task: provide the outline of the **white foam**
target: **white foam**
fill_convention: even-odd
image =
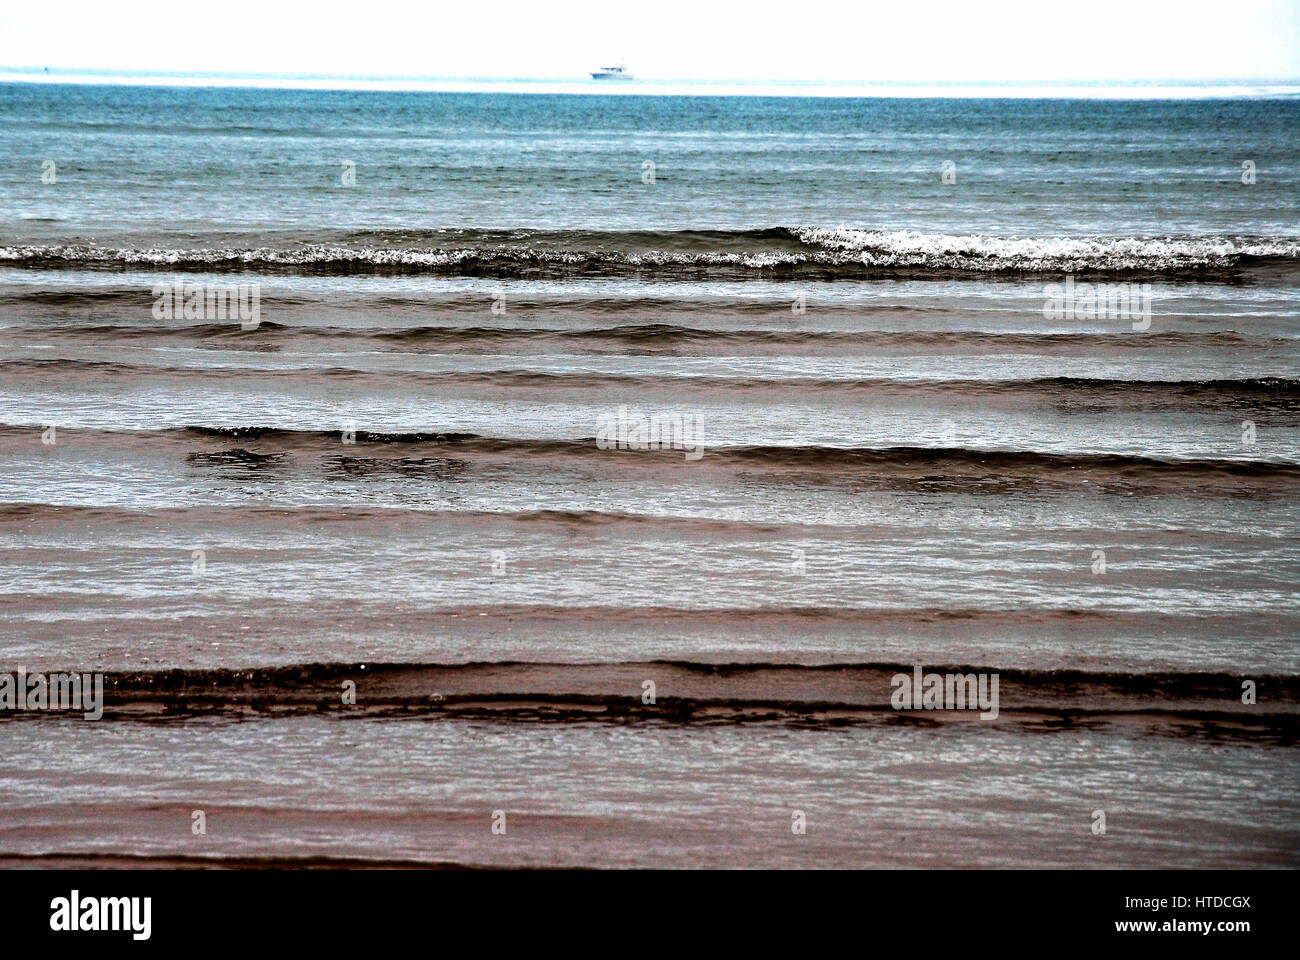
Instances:
[[[832,228],[803,227],[794,231],[802,242],[852,256],[869,265],[908,264],[993,269],[1143,268],[1164,269],[1179,267],[1229,265],[1242,256],[1300,257],[1300,238],[1275,238],[1248,240],[1220,237],[1186,238],[1007,238],[973,235],[954,235],[899,231],[889,232],[857,229],[842,225]]]

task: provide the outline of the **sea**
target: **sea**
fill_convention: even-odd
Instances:
[[[13,82],[0,84],[0,674],[104,673],[103,717],[0,703],[0,865],[411,865],[609,867],[1300,867],[1300,541],[1300,96],[848,96],[308,89]],[[996,679],[997,710],[898,701],[904,681],[930,674]]]

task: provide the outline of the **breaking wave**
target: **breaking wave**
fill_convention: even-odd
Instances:
[[[547,277],[581,275],[634,275],[648,271],[670,275],[792,276],[833,279],[878,274],[1061,273],[1162,275],[1233,271],[1269,262],[1294,265],[1300,258],[1300,238],[1192,237],[1138,238],[1001,237],[865,230],[842,225],[833,228],[805,227],[736,231],[609,232],[573,231],[465,231],[391,234],[376,232],[349,235],[345,242],[308,242],[289,246],[151,247],[110,247],[86,244],[0,246],[0,262],[36,268],[158,268],[185,271],[247,271],[338,274],[377,273]]]

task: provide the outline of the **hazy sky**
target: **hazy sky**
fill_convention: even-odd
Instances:
[[[610,61],[624,60],[632,72],[646,78],[855,82],[1041,82],[1083,80],[1300,77],[1300,0],[1123,0],[950,2],[946,0],[740,3],[689,0],[544,2],[540,0],[456,0],[278,3],[273,0],[224,0],[215,4],[170,0],[62,0],[54,5],[9,1],[0,6],[0,67],[435,77],[569,77]]]

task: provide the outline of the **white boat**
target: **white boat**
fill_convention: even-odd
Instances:
[[[628,73],[624,65],[615,65],[613,66],[604,66],[595,71],[591,71],[591,78],[598,80],[629,80],[633,79],[632,75]]]

